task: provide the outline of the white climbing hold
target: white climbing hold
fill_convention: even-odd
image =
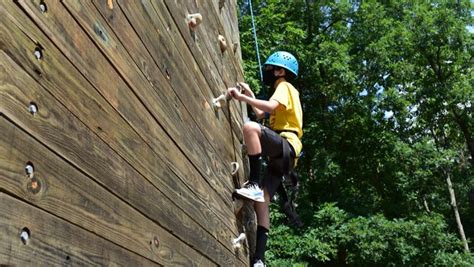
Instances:
[[[232,162],[231,164],[232,168],[232,172],[231,170],[232,176],[236,175],[240,167],[239,163],[237,162]]]
[[[239,249],[241,247],[241,243],[245,240],[246,236],[245,233],[241,233],[238,237],[232,240],[232,244],[234,249]]]
[[[226,93],[224,93],[222,94],[216,98],[215,97],[212,101],[212,105],[213,103],[214,108],[218,109],[222,107],[222,102],[228,101],[229,97]]]
[[[193,14],[188,14],[187,19],[189,28],[190,27],[193,31],[202,21],[202,15],[199,13],[195,13]]]

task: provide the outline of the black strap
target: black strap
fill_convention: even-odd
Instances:
[[[291,152],[291,150],[289,142],[285,139],[283,143],[283,171],[284,175],[288,174],[293,167],[293,161],[290,156]]]

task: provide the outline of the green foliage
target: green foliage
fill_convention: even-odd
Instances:
[[[474,240],[474,207],[468,203],[468,192],[474,188],[474,122],[472,113],[474,98],[474,35],[465,28],[473,23],[471,12],[474,8],[472,1],[313,1],[253,0],[253,4],[262,62],[275,50],[286,50],[295,54],[300,64],[300,75],[294,83],[300,91],[304,112],[304,157],[300,159],[298,168],[302,180],[297,208],[308,228],[302,233],[298,233],[281,224],[285,220],[275,211],[272,220],[270,248],[266,255],[275,266],[347,265],[356,266],[465,266],[473,264],[472,254],[465,254],[461,245],[446,183],[447,174],[451,177],[462,222],[468,239]],[[241,45],[247,82],[268,97],[270,93],[260,86],[256,57],[247,0],[239,0]]]
[[[270,249],[266,254],[268,266],[312,266],[324,263],[329,264],[346,264],[354,266],[467,266],[474,263],[474,257],[460,252],[460,243],[456,236],[449,232],[442,216],[438,214],[420,215],[412,219],[394,219],[390,220],[379,214],[369,217],[355,217],[340,209],[334,203],[321,205],[314,213],[310,225],[303,232],[296,232],[283,224],[283,215],[274,210],[272,214],[272,219],[277,225],[271,232],[269,240]]]

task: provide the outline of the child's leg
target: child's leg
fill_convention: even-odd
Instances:
[[[260,124],[253,122],[246,122],[243,128],[244,140],[247,147],[250,169],[250,173],[248,182],[241,188],[235,191],[237,194],[249,199],[259,202],[264,202],[264,195],[263,191],[260,187],[260,180],[261,158],[262,149],[260,137],[261,135],[261,128]]]
[[[248,155],[262,154],[261,153],[262,151],[260,142],[261,128],[260,124],[259,124],[255,122],[246,122],[243,127],[244,140],[247,147]]]
[[[262,150],[261,145],[260,139],[261,133],[261,127],[258,123],[252,122],[245,123],[243,128],[244,140],[247,147],[248,154],[250,166],[250,170],[249,181],[255,184],[259,184],[260,182],[261,155]]]
[[[268,229],[270,228],[269,213],[270,196],[269,196],[268,192],[264,188],[264,194],[265,202],[255,202],[254,207],[257,217],[257,224]]]
[[[264,189],[264,194],[265,202],[255,202],[254,206],[257,217],[257,221],[258,227],[257,225],[256,242],[256,247],[254,257],[254,262],[260,260],[264,261],[264,256],[266,249],[266,245],[268,237],[268,234],[270,227],[269,211],[270,197],[267,191]]]

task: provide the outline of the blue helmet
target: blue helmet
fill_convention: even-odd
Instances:
[[[284,68],[289,71],[295,75],[295,78],[298,74],[298,63],[296,58],[290,53],[283,51],[278,51],[269,56],[267,60],[264,64],[265,65],[272,65]]]

